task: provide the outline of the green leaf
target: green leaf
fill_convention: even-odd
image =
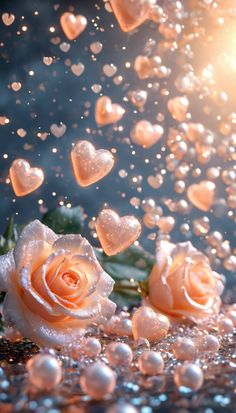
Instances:
[[[129,308],[132,307],[139,306],[141,302],[141,298],[140,294],[136,293],[131,293],[128,291],[119,292],[117,291],[113,291],[110,297],[111,300],[116,303],[119,308],[122,309],[125,307]]]
[[[128,279],[128,280],[133,279],[136,281],[141,281],[146,279],[147,275],[147,274],[146,270],[142,270],[133,266],[128,265],[119,263],[107,262],[106,261],[103,265],[104,270],[108,273],[109,273],[112,278],[117,280],[121,280]]]
[[[57,208],[50,210],[42,217],[42,222],[54,231],[59,234],[80,234],[83,227],[84,221],[84,214],[83,210],[80,206],[69,208],[62,206]]]
[[[12,217],[10,217],[5,231],[3,235],[0,236],[0,255],[6,254],[9,251],[14,247],[18,238],[18,229],[14,222],[14,218]]]
[[[121,308],[125,307],[129,308],[140,305],[142,297],[144,294],[144,287],[146,287],[147,279],[154,264],[155,258],[141,247],[131,246],[129,249],[115,256],[108,256],[100,249],[95,249],[96,255],[103,268],[115,281],[114,289],[111,295],[111,299]]]
[[[97,257],[105,271],[115,280],[128,280],[133,279],[136,281],[144,281],[148,276],[154,264],[155,259],[152,255],[147,252],[141,247],[131,246],[130,248],[123,252],[115,256],[108,256],[102,251],[97,249],[96,252]]]

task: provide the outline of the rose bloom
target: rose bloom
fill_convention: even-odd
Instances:
[[[87,240],[78,235],[58,235],[37,220],[26,226],[18,240],[14,250],[5,255],[0,257],[0,290],[6,292],[3,307],[3,314],[4,320],[8,325],[13,326],[20,331],[22,335],[41,345],[63,347],[81,338],[87,326],[92,323],[103,323],[114,314],[116,306],[108,297],[112,290],[114,282],[102,268],[96,258],[93,249]]]
[[[175,245],[167,241],[161,241],[158,246],[157,250],[156,261],[149,278],[149,295],[148,299],[151,306],[160,312],[173,317],[190,320],[198,322],[209,317],[218,314],[221,302],[220,296],[223,291],[223,277],[211,269],[208,258],[202,253],[195,249],[190,242],[186,242]]]

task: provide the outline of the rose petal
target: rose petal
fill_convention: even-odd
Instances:
[[[156,259],[156,268],[159,274],[162,274],[167,272],[166,265],[170,266],[171,264],[171,254],[175,247],[175,245],[167,241],[160,241],[158,244],[157,248]],[[152,288],[152,284],[155,283],[155,276],[152,277],[150,274],[149,282],[150,288]]]
[[[78,322],[78,320],[68,320],[68,322],[58,323],[51,323],[41,319],[38,315],[32,313],[25,305],[18,295],[11,293],[7,293],[6,297],[5,297],[3,309],[4,319],[7,323],[16,327],[22,334],[24,336],[31,339],[41,346],[55,346],[62,347],[73,343],[82,338],[85,332],[84,328],[85,328],[88,322]]]
[[[55,242],[58,237],[54,232],[44,225],[37,220],[35,220],[25,227],[22,232],[17,242],[16,246],[14,250],[14,257],[16,265],[17,270],[24,266],[26,261],[32,260],[33,249],[40,244],[37,244],[37,241],[41,241],[42,245],[46,245],[44,243],[51,245]],[[38,253],[34,255],[34,260],[41,256]],[[31,244],[31,247],[28,245]]]
[[[11,251],[6,254],[1,256],[0,257],[0,291],[2,291],[6,292],[10,287],[11,289],[11,277],[15,270],[15,264],[13,256],[13,251]]]
[[[55,251],[59,249],[62,249],[69,250],[72,256],[76,254],[80,255],[86,255],[91,257],[92,258],[96,259],[96,257],[94,251],[92,247],[87,240],[80,235],[79,234],[73,235],[69,234],[61,237],[57,239],[53,246],[54,250]]]
[[[171,308],[173,307],[173,303],[172,292],[170,288],[166,282],[163,276],[159,276],[159,273],[156,265],[154,267],[150,275],[150,279],[152,277],[153,281],[156,277],[156,281],[155,283],[153,282],[149,289],[149,298],[151,303],[155,306],[160,309],[165,309],[166,307]]]

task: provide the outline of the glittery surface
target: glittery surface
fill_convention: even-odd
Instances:
[[[163,357],[165,365],[164,374],[152,377],[144,376],[138,371],[137,364],[138,355],[146,348],[145,344],[135,345],[133,341],[126,338],[120,340],[130,344],[134,354],[134,360],[130,368],[117,368],[118,379],[115,393],[102,402],[92,402],[81,390],[79,383],[79,377],[84,368],[91,364],[94,360],[71,348],[56,354],[62,361],[64,374],[62,383],[51,393],[45,394],[38,392],[28,384],[24,363],[30,356],[40,350],[36,346],[29,342],[11,344],[6,340],[0,339],[1,356],[0,385],[1,389],[0,402],[1,412],[26,412],[49,413],[64,412],[68,413],[81,412],[103,412],[117,400],[125,400],[140,409],[141,413],[161,411],[165,413],[189,413],[193,412],[200,413],[233,413],[236,408],[236,397],[234,391],[236,383],[235,371],[236,367],[236,357],[235,353],[236,335],[231,335],[220,339],[221,347],[218,354],[202,353],[196,358],[196,362],[203,370],[205,379],[203,387],[196,393],[186,392],[183,387],[182,392],[177,390],[173,382],[173,370],[180,363],[174,358],[170,349],[176,336],[183,336],[196,337],[198,333],[196,328],[189,328],[177,327],[171,330],[167,338],[158,343],[153,343],[150,349],[159,351]],[[108,336],[91,329],[90,334],[95,335],[101,340],[103,351],[96,359],[108,362],[104,352],[106,347],[112,340],[117,341],[117,337]],[[213,328],[212,334],[216,334]]]

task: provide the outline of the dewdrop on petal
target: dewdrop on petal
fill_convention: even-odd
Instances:
[[[80,378],[80,384],[84,393],[89,395],[92,398],[96,400],[100,400],[113,392],[115,388],[116,384],[116,373],[103,363],[96,363],[91,365],[85,369]]]
[[[39,354],[34,356],[27,362],[26,367],[28,371],[29,375],[29,381],[40,390],[45,390],[49,391],[56,387],[60,383],[62,376],[62,369],[60,364],[56,358],[50,355],[46,354]]]
[[[170,325],[169,320],[166,316],[160,313],[153,311],[150,307],[146,306],[142,306],[137,310],[136,310],[133,316],[132,321],[132,328],[134,339],[136,340],[140,338],[145,338],[150,341],[158,341],[167,336]]]

